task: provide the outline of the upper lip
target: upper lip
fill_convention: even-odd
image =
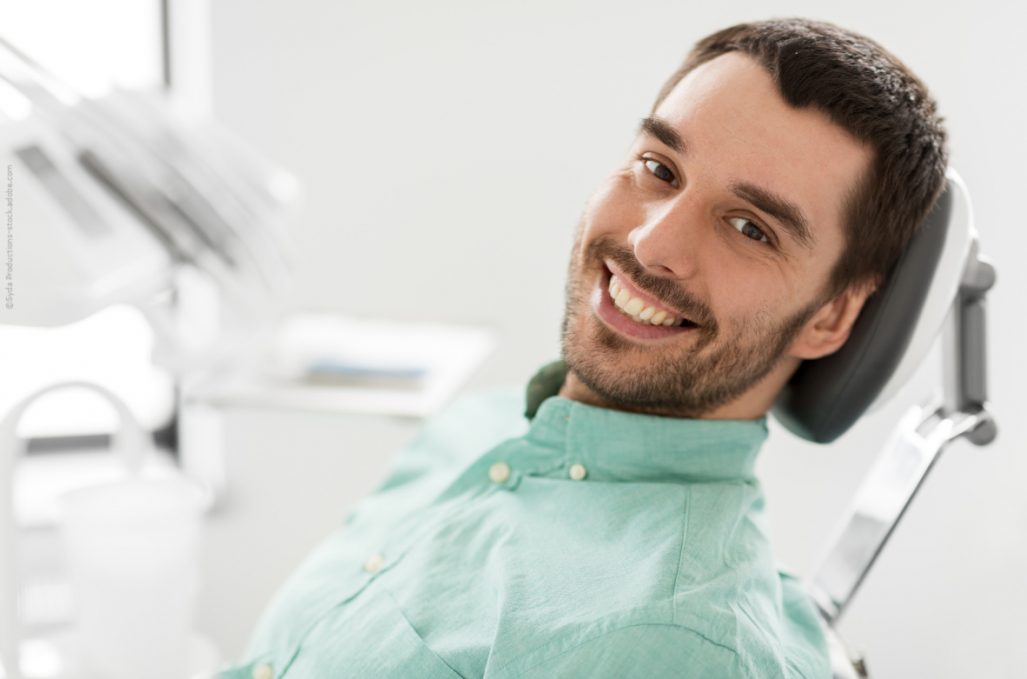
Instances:
[[[603,261],[610,272],[628,286],[632,295],[641,299],[651,305],[694,323],[687,313],[683,312],[672,305],[668,304],[640,287],[614,263],[608,259]]]

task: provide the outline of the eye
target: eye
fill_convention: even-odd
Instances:
[[[671,184],[675,182],[676,178],[673,172],[666,165],[651,157],[641,156],[640,159],[648,171],[654,176],[666,183]]]
[[[771,244],[769,236],[754,222],[748,219],[739,217],[736,217],[729,220],[736,229],[743,235],[753,240],[766,243]]]

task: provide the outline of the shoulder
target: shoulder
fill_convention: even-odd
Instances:
[[[460,396],[438,412],[426,418],[411,441],[396,453],[386,479],[374,492],[379,493],[419,480],[437,471],[452,470],[466,464],[502,441],[523,434],[527,429],[527,422],[523,415],[524,403],[523,390],[507,386],[472,391]]]

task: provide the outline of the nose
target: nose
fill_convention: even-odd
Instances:
[[[637,261],[653,273],[678,279],[689,279],[698,274],[703,241],[708,231],[702,227],[708,222],[699,209],[698,202],[688,189],[673,197],[648,206],[644,214],[644,221],[629,233],[628,241],[633,248]]]

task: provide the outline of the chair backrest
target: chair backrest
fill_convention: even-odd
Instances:
[[[847,341],[839,351],[821,359],[804,362],[779,396],[772,410],[774,416],[796,435],[817,443],[830,443],[844,433],[866,412],[882,405],[897,391],[927,355],[959,290],[960,282],[976,234],[967,189],[956,172],[949,167],[943,193],[884,284],[868,299]]]

